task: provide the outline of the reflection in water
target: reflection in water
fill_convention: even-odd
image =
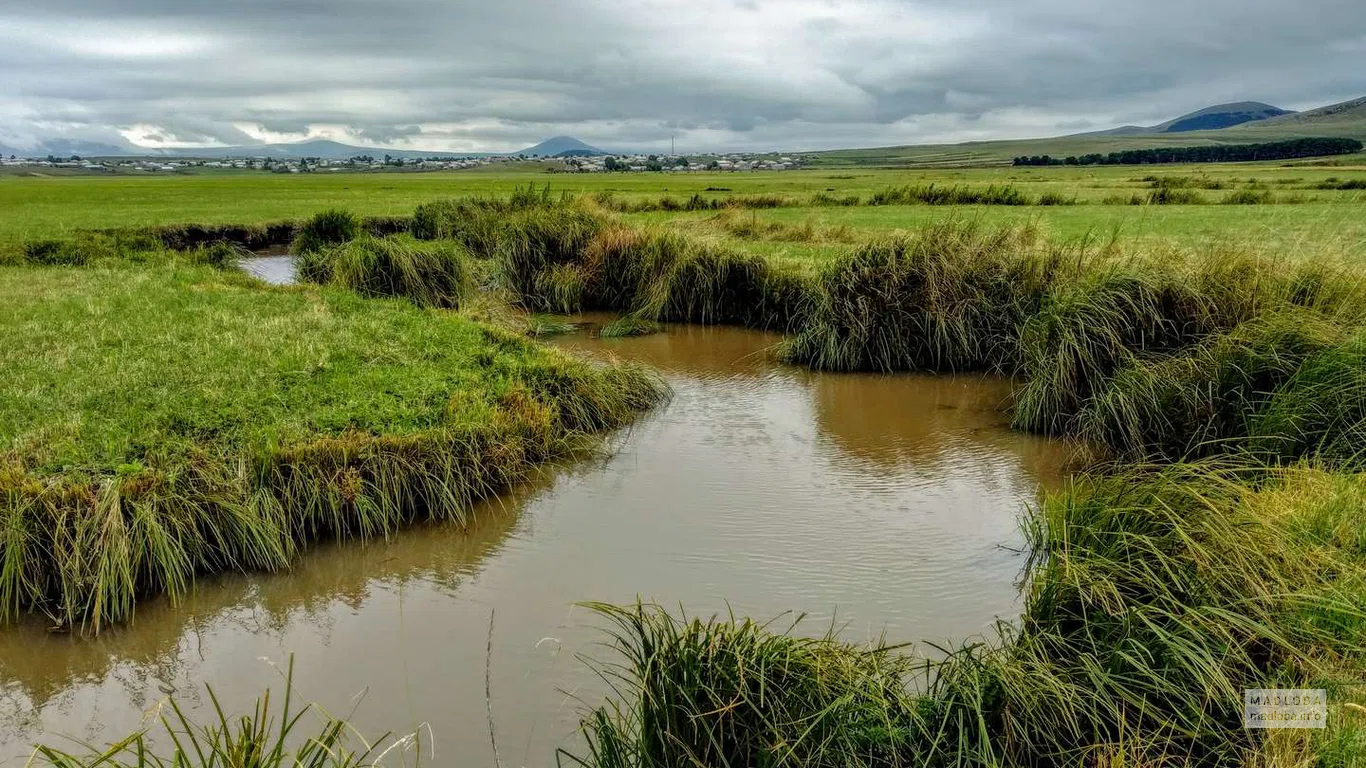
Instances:
[[[280,676],[262,657],[278,662],[295,652],[299,692],[340,715],[352,711],[362,733],[409,732],[429,722],[441,764],[491,764],[484,700],[485,645],[491,610],[497,609],[491,671],[500,749],[507,765],[549,765],[556,745],[573,744],[579,698],[594,703],[605,691],[574,654],[602,655],[594,618],[573,605],[581,600],[632,601],[638,596],[702,613],[728,610],[767,618],[786,610],[809,611],[813,633],[836,621],[856,640],[887,632],[892,638],[944,640],[969,636],[1016,610],[1016,515],[1038,486],[1057,481],[1066,454],[1059,445],[1006,431],[998,406],[1009,391],[1002,381],[959,378],[832,376],[774,364],[766,353],[779,337],[745,330],[678,327],[665,334],[620,341],[565,337],[563,346],[640,360],[664,370],[677,392],[673,401],[619,437],[612,457],[545,472],[541,482],[483,509],[472,532],[449,527],[410,530],[388,542],[321,547],[306,555],[291,573],[207,580],[178,607],[154,600],[140,608],[136,622],[91,640],[48,634],[36,623],[0,633],[0,757],[13,762],[33,740],[65,735],[103,741],[136,728],[142,712],[175,688],[202,709],[201,683],[212,683],[228,707],[243,707]]]

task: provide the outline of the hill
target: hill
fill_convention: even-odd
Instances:
[[[1275,116],[1247,120],[1224,128],[1202,129],[1188,127],[1204,119],[1221,120],[1231,116],[1261,113],[1278,108],[1256,102],[1220,105],[1186,115],[1156,126],[1127,126],[1107,131],[1043,138],[933,145],[916,145],[810,153],[814,164],[902,167],[941,167],[1008,164],[1017,155],[1050,155],[1055,157],[1154,148],[1265,142],[1311,137],[1343,137],[1366,141],[1366,97],[1301,112],[1284,112]]]
[[[1290,114],[1290,111],[1260,102],[1240,102],[1228,104],[1217,105],[1190,113],[1154,127],[1151,132],[1156,133],[1176,133],[1207,130],[1215,130]]]
[[[513,154],[544,157],[569,156],[599,156],[609,154],[601,150],[572,137],[566,136],[556,136],[541,142],[534,146]]]
[[[280,159],[316,158],[338,160],[364,155],[376,157],[388,156],[406,159],[437,157],[496,157],[503,153],[403,149],[357,146],[321,139],[300,142],[202,148],[176,148],[156,149],[140,147],[130,144],[120,145],[53,139],[44,142],[37,147],[24,150],[1,148],[7,158],[10,153],[28,157],[42,157],[51,154],[62,158],[75,154],[84,157],[140,156],[190,158],[265,157]],[[608,153],[569,136],[557,136],[521,151],[506,153],[506,156],[524,155],[545,157],[562,156],[600,156]]]

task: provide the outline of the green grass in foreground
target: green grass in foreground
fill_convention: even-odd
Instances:
[[[267,289],[247,278],[201,266],[165,263],[85,268],[11,267],[0,272],[0,459],[0,620],[38,610],[63,623],[100,625],[130,617],[137,596],[147,592],[184,593],[197,572],[285,567],[296,548],[319,536],[381,535],[412,519],[462,519],[471,500],[515,482],[536,462],[571,449],[574,435],[622,425],[659,396],[656,379],[633,367],[601,369],[447,313],[418,309],[401,300],[370,300],[336,289]]]

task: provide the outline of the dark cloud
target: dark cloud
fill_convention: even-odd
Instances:
[[[1078,127],[1155,123],[1216,102],[1254,99],[1298,109],[1366,94],[1366,5],[1357,0],[1304,0],[1288,10],[1283,0],[802,0],[400,0],[47,0],[40,4],[0,0],[0,143],[21,145],[46,136],[184,144],[229,144],[320,135],[362,143],[473,150],[518,148],[552,134],[569,133],[600,146],[666,147],[672,134],[685,149],[744,147],[814,148],[1042,135]]]

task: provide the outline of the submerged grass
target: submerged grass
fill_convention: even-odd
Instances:
[[[37,611],[59,624],[93,629],[129,618],[139,597],[159,592],[182,597],[200,573],[285,568],[299,548],[320,537],[380,537],[416,520],[465,520],[471,502],[517,481],[538,462],[576,450],[584,434],[622,425],[659,399],[663,387],[654,376],[630,365],[599,368],[458,317],[333,289],[265,290],[248,278],[175,262],[110,268],[7,268],[0,284],[0,398],[8,404],[0,418],[0,621]]]
[[[630,316],[624,316],[609,323],[601,328],[598,335],[602,338],[621,338],[651,335],[661,332],[663,328],[659,323]]]

